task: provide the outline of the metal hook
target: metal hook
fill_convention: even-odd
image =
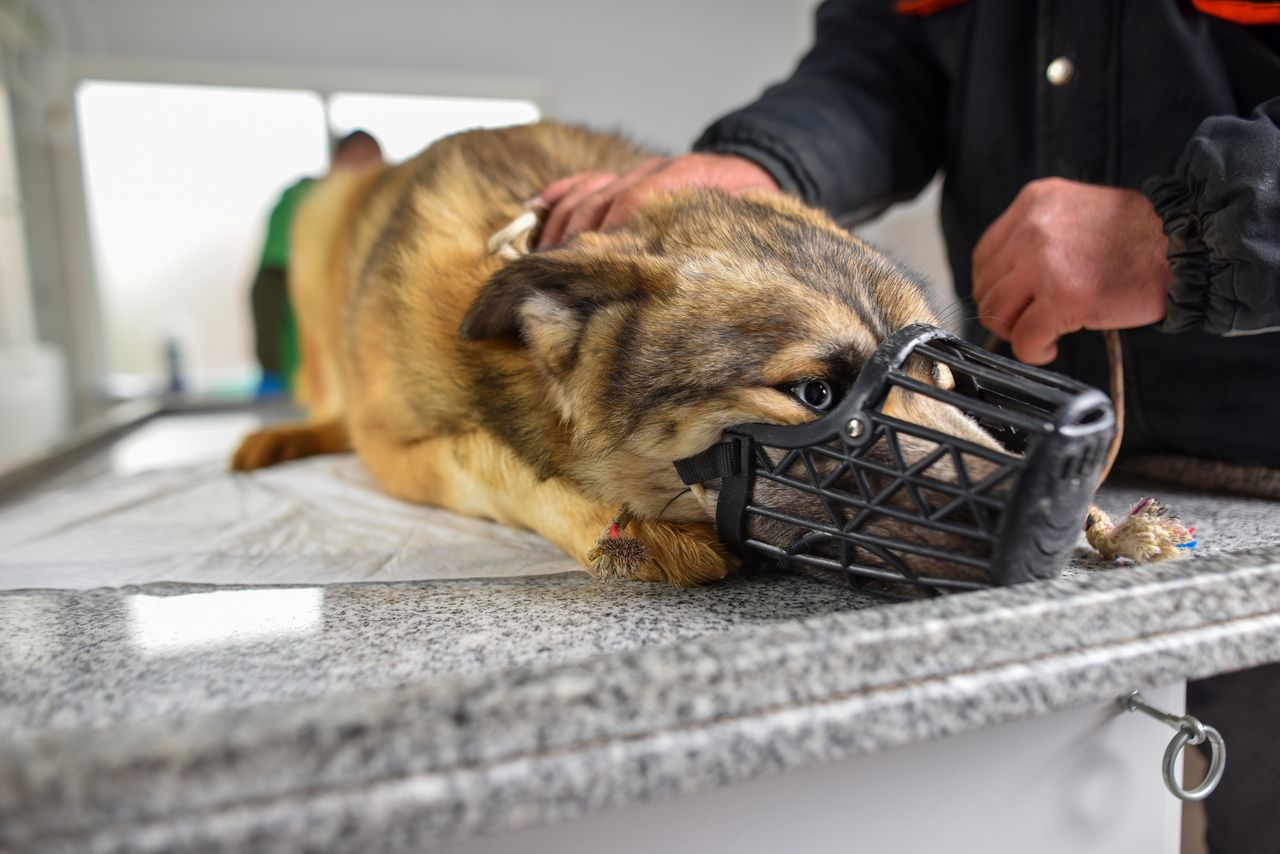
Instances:
[[[1204,725],[1196,718],[1189,715],[1177,716],[1151,705],[1136,690],[1119,700],[1120,705],[1130,712],[1139,711],[1174,728],[1177,732],[1165,750],[1162,771],[1165,784],[1172,794],[1185,801],[1195,801],[1205,799],[1214,790],[1220,781],[1225,767],[1226,753],[1224,739],[1214,727]],[[1183,788],[1175,775],[1175,765],[1178,754],[1187,744],[1196,745],[1209,742],[1211,752],[1209,769],[1199,785],[1189,790]]]

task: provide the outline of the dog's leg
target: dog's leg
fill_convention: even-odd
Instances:
[[[670,522],[635,518],[619,532],[619,536],[634,539],[642,549],[640,561],[618,561],[616,554],[608,550],[594,547],[588,550],[586,564],[593,574],[602,577],[626,577],[648,581],[664,581],[675,586],[691,587],[722,579],[736,566],[736,562],[717,538],[712,524]],[[610,535],[604,531],[596,531],[596,538]]]
[[[608,530],[619,509],[591,500],[561,478],[542,478],[510,449],[484,430],[402,443],[364,432],[355,442],[367,466],[384,489],[403,499],[437,506],[538,532],[600,577],[625,577],[649,581],[663,581],[679,586],[693,586],[724,578],[734,564],[709,524],[679,523],[642,519],[631,520],[619,534],[638,547],[633,560],[622,562],[596,548],[600,538]]]
[[[345,425],[339,418],[321,422],[301,424],[297,423],[272,426],[252,433],[245,437],[232,459],[232,470],[248,471],[314,455],[339,453],[351,450],[351,442]]]

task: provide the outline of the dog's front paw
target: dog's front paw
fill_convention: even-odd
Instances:
[[[716,537],[711,525],[661,522],[649,520],[633,520],[624,525],[617,521],[610,525],[587,555],[588,564],[596,577],[668,582],[675,586],[696,586],[723,579],[737,564]]]
[[[296,425],[291,424],[270,427],[251,433],[243,439],[232,460],[231,466],[234,471],[250,471],[305,457],[327,452],[316,427],[309,425]]]
[[[587,554],[587,561],[594,575],[600,578],[634,578],[642,566],[650,561],[649,553],[642,541],[624,531],[625,522],[615,519],[600,537],[596,544]]]

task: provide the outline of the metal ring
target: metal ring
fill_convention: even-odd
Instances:
[[[1166,786],[1173,795],[1185,801],[1197,801],[1205,798],[1214,791],[1221,779],[1225,766],[1226,753],[1224,740],[1218,731],[1211,726],[1203,725],[1196,719],[1188,717],[1184,721],[1166,749],[1163,762],[1163,775]],[[1189,790],[1184,789],[1175,776],[1175,767],[1178,754],[1188,744],[1195,744],[1198,733],[1191,723],[1193,721],[1202,730],[1204,738],[1209,743],[1211,752],[1209,769],[1200,784]]]

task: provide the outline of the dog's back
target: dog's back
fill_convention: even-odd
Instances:
[[[337,173],[321,183],[300,207],[293,226],[289,285],[299,326],[301,362],[295,393],[314,421],[365,416],[385,422],[419,422],[423,415],[448,427],[463,416],[460,396],[448,392],[459,380],[457,341],[461,321],[494,264],[487,259],[486,238],[519,214],[525,202],[558,177],[582,171],[620,171],[638,164],[646,153],[620,138],[553,123],[465,133],[445,138],[403,164],[355,173]],[[441,389],[434,412],[403,412],[404,386]],[[406,429],[417,432],[422,425],[404,423]]]

